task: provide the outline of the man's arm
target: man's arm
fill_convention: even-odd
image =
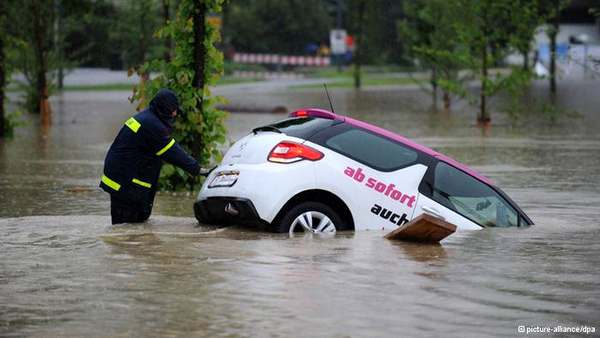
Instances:
[[[193,158],[187,154],[175,140],[172,137],[165,146],[158,151],[157,151],[156,155],[162,159],[167,162],[183,169],[192,175],[197,176],[200,172],[201,169],[198,162]]]
[[[201,169],[197,161],[186,153],[180,145],[164,130],[149,125],[149,128],[143,128],[147,147],[154,155],[171,164],[181,168],[195,177],[199,174]]]

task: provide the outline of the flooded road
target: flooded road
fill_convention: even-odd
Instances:
[[[0,336],[66,337],[167,336],[232,337],[279,337],[518,336],[518,326],[592,326],[600,332],[600,224],[600,117],[597,84],[564,86],[559,104],[580,117],[562,118],[556,123],[527,111],[516,125],[502,113],[494,113],[495,127],[485,132],[473,126],[474,110],[459,101],[452,113],[431,112],[427,95],[417,90],[373,89],[358,93],[344,89],[331,90],[337,110],[405,135],[474,167],[499,184],[537,223],[530,229],[489,229],[456,233],[438,246],[384,241],[382,232],[338,233],[334,238],[304,237],[262,233],[251,229],[198,227],[191,209],[193,194],[159,194],[151,221],[139,226],[110,227],[108,195],[96,188],[106,150],[131,109],[123,92],[91,93],[67,93],[54,100],[54,127],[44,136],[34,122],[18,131],[16,138],[0,143]],[[246,84],[219,89],[235,104],[329,107],[324,94],[317,90],[254,89]],[[231,114],[228,123],[232,142],[257,125],[285,117],[280,114],[244,114]]]

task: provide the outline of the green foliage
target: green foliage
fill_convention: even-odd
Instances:
[[[406,2],[404,8],[406,17],[397,23],[397,27],[400,39],[406,44],[408,50],[407,55],[418,60],[421,66],[431,69],[432,73],[431,83],[434,88],[439,85],[446,93],[454,93],[462,97],[468,95],[462,84],[465,79],[459,79],[458,70],[467,66],[468,62],[468,49],[456,39],[457,33],[455,22],[456,18],[448,14],[456,4],[452,1],[438,0],[420,0],[416,1]]]
[[[114,44],[113,57],[118,56],[126,69],[143,63],[148,60],[161,57],[164,51],[164,45],[153,38],[153,32],[160,28],[162,21],[162,16],[159,9],[157,0],[139,0],[135,1],[128,1],[121,4],[113,20],[116,19],[115,26],[109,30],[109,38],[112,44]]]
[[[14,111],[10,113],[9,113],[5,116],[4,127],[4,136],[7,137],[12,137],[14,134],[14,130],[19,127],[26,125],[26,122],[21,118],[22,116],[22,112],[20,111]]]
[[[153,32],[159,28],[162,22],[160,0],[111,1],[103,0],[57,0],[63,8],[61,17],[64,23],[64,52],[67,59],[76,60],[84,67],[104,67],[114,69],[122,69],[138,65],[150,59],[157,57],[164,52],[164,47],[158,40],[153,38]]]
[[[500,83],[496,84],[500,89],[505,91],[508,95],[507,105],[505,110],[512,122],[515,123],[521,118],[521,112],[527,108],[522,103],[522,99],[525,95],[525,89],[530,85],[533,75],[529,70],[518,67],[514,67],[508,76],[502,78]]]
[[[38,75],[41,70],[52,70],[57,63],[52,48],[54,37],[54,26],[55,10],[53,2],[49,1],[23,0],[25,1],[9,1],[7,10],[9,18],[19,17],[19,25],[8,25],[9,34],[12,38],[11,49],[8,54],[9,60],[13,67],[24,76],[25,82],[18,84],[24,88],[25,98],[25,110],[38,113],[41,94],[38,89]]]
[[[456,34],[453,18],[447,14],[452,3],[451,1],[437,0],[419,0],[417,1],[406,2],[404,6],[405,18],[397,22],[397,27],[399,39],[404,42],[407,48],[407,55],[411,57],[417,57],[424,65],[431,66],[446,66],[445,68],[454,68],[455,60],[450,56],[460,47],[455,40]]]
[[[224,35],[228,37],[228,42],[240,51],[247,52],[272,53],[285,53],[294,54],[303,53],[306,45],[312,43],[329,42],[329,30],[333,25],[333,21],[323,7],[323,1],[315,0],[236,0],[228,2],[224,20]]]
[[[134,90],[132,99],[139,102],[139,109],[145,108],[151,98],[162,88],[166,87],[175,91],[178,95],[183,113],[176,119],[174,135],[180,145],[187,150],[204,165],[220,160],[222,156],[217,145],[224,143],[226,134],[224,123],[226,113],[214,107],[224,100],[220,97],[212,96],[209,87],[215,84],[223,72],[223,55],[215,46],[221,37],[218,28],[205,20],[205,29],[204,46],[206,50],[204,66],[204,88],[197,89],[191,84],[194,77],[193,38],[194,30],[192,18],[194,7],[194,0],[181,0],[175,18],[156,33],[157,38],[171,38],[174,44],[173,58],[170,62],[160,59],[149,61],[137,69],[138,74],[158,73],[150,80],[141,82]],[[158,187],[163,190],[192,190],[199,187],[200,179],[191,177],[182,170],[167,164],[162,169]],[[208,13],[217,13],[221,11],[222,0],[204,0]]]
[[[545,22],[545,18],[540,12],[539,1],[523,0],[514,0],[511,5],[516,10],[510,10],[510,19],[506,24],[511,25],[510,30],[512,33],[509,37],[510,41],[509,42],[516,50],[525,55],[530,51],[532,41],[534,37],[536,29]]]
[[[406,44],[399,36],[396,26],[398,18],[404,17],[404,1],[370,0],[347,0],[341,2],[346,4],[345,9],[343,27],[347,29],[349,34],[355,37],[357,43],[358,33],[361,32],[362,36],[361,46],[356,45],[360,50],[360,64],[367,64],[377,65],[390,64],[406,64],[404,57]],[[361,2],[365,5],[362,21],[360,17],[359,19]]]
[[[407,11],[413,22],[405,20],[399,24],[399,29],[406,37],[416,32],[415,37],[410,41],[413,54],[430,67],[438,71],[440,78],[437,83],[445,90],[466,98],[473,104],[480,103],[480,120],[489,118],[484,100],[504,90],[510,93],[517,101],[521,92],[530,82],[532,76],[526,66],[521,70],[512,67],[509,72],[490,71],[490,69],[500,64],[508,53],[515,51],[527,54],[536,28],[544,21],[539,15],[540,10],[538,1],[516,0],[433,0],[409,4]],[[469,89],[470,81],[465,81],[472,77],[479,79],[481,91],[478,99]],[[470,70],[464,78],[457,77],[459,68]]]

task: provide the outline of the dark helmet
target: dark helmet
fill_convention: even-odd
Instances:
[[[160,118],[165,123],[172,127],[174,122],[174,118],[171,113],[176,110],[179,112],[179,104],[177,96],[174,91],[164,88],[158,91],[158,92],[150,102],[150,110]]]

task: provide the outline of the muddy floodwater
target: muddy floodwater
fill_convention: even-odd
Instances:
[[[131,114],[126,92],[69,92],[53,99],[54,117],[52,129],[43,133],[32,116],[12,140],[0,141],[0,336],[13,337],[143,337],[441,337],[525,336],[519,329],[541,327],[589,327],[600,333],[600,89],[600,81],[562,84],[557,121],[536,113],[537,104],[522,107],[517,122],[501,112],[503,97],[494,101],[494,126],[487,131],[474,127],[474,108],[458,101],[451,113],[432,111],[428,95],[416,89],[384,88],[356,92],[343,89],[331,90],[337,110],[405,135],[469,165],[496,181],[524,210],[537,225],[526,229],[512,228],[457,232],[439,245],[420,245],[386,241],[382,232],[337,233],[334,237],[290,236],[236,227],[220,229],[197,224],[192,213],[193,194],[158,194],[152,218],[144,225],[110,227],[108,196],[97,188],[105,153],[124,120]],[[244,84],[217,89],[238,106],[329,107],[323,92],[311,89],[286,89],[278,84],[254,85]],[[230,141],[235,141],[257,125],[283,118],[284,114],[232,113],[227,121]],[[543,97],[544,87],[539,84],[531,94]],[[564,336],[589,336],[572,332]]]

